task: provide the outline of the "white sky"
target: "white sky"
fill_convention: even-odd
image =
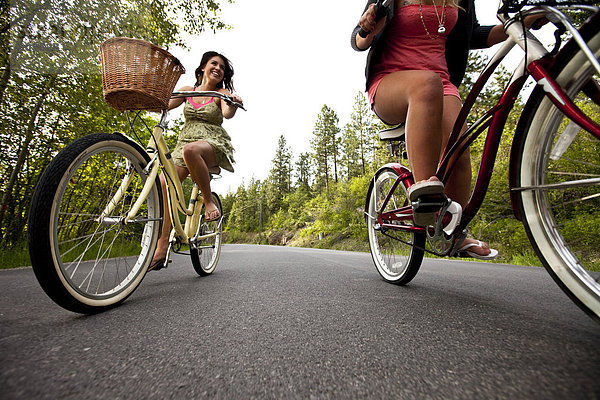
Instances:
[[[239,110],[234,118],[224,122],[224,126],[230,135],[235,149],[235,173],[223,172],[223,178],[213,182],[213,190],[223,195],[228,192],[234,192],[242,182],[247,185],[252,178],[264,180],[268,175],[280,135],[284,135],[295,159],[301,152],[309,152],[314,123],[323,105],[326,104],[335,110],[340,120],[339,127],[343,128],[349,120],[356,93],[363,90],[366,52],[356,52],[350,48],[350,34],[357,22],[365,5],[366,0],[307,0],[291,3],[272,0],[236,0],[235,4],[223,5],[222,20],[231,26],[232,30],[205,33],[189,42],[190,52],[172,48],[172,53],[181,60],[187,70],[176,86],[192,85],[194,81],[194,73],[204,52],[210,50],[221,52],[231,60],[235,71],[234,82],[236,92],[243,98],[247,112]],[[497,0],[475,0],[480,24],[496,24]],[[171,118],[178,116],[176,110]]]

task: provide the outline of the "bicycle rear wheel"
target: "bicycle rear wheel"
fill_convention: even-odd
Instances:
[[[596,318],[600,318],[600,140],[577,126],[560,112],[545,95],[541,89],[537,89],[532,95],[528,103],[534,106],[522,122],[525,134],[515,159],[520,161],[517,172],[516,188],[519,192],[519,210],[530,240],[537,254],[553,278],[566,293],[585,311]],[[579,47],[572,46],[561,53],[552,71],[554,78],[582,110],[598,124],[600,120],[600,78]],[[583,35],[596,57],[600,57],[600,36],[598,22]]]
[[[198,228],[197,241],[190,244],[190,254],[193,266],[196,272],[201,276],[206,276],[213,273],[217,265],[220,254],[222,242],[222,218],[215,221],[206,221],[204,218],[206,206],[202,205],[201,220]],[[222,207],[220,199],[217,194],[213,192],[212,195],[222,217],[223,214]]]
[[[41,286],[51,299],[64,308],[78,313],[96,313],[121,303],[132,293],[142,280],[153,255],[160,232],[162,209],[162,198],[158,179],[140,209],[134,221],[124,224],[123,218],[138,198],[147,177],[143,170],[150,160],[147,154],[140,146],[119,134],[94,134],[79,139],[68,146],[56,156],[40,178],[31,204],[28,231],[29,250],[34,272]],[[114,208],[105,219],[100,216],[111,200]],[[124,195],[114,197],[119,189],[124,190]]]
[[[425,242],[425,234],[415,233],[380,227],[377,221],[377,215],[383,203],[399,176],[397,172],[391,168],[383,168],[377,172],[367,196],[366,216],[371,254],[377,270],[383,279],[387,282],[402,285],[409,283],[416,275],[423,261]],[[400,183],[393,192],[387,205],[383,212],[394,210],[404,207],[410,207],[407,190],[403,183]],[[399,225],[412,226],[412,221],[407,220],[391,222]]]

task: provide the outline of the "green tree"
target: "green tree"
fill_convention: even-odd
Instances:
[[[319,114],[313,130],[313,138],[311,141],[312,155],[316,168],[316,185],[321,188],[329,189],[331,177],[335,183],[338,181],[339,134],[340,130],[338,126],[339,119],[335,111],[324,104]]]
[[[228,231],[249,232],[257,232],[261,221],[261,209],[263,193],[263,184],[258,180],[252,179],[247,188],[243,183],[238,188],[235,195],[235,200],[232,205],[227,228]]]
[[[2,234],[0,244],[7,245],[21,240],[26,218],[26,209],[38,176],[58,149],[76,138],[88,133],[111,130],[116,113],[102,101],[98,48],[103,40],[115,36],[129,36],[148,40],[164,47],[174,44],[182,44],[183,33],[197,33],[206,28],[219,29],[225,27],[219,20],[219,3],[215,1],[185,0],[166,1],[80,0],[65,1],[53,0],[35,0],[29,1],[2,2],[0,25],[0,97],[2,148],[0,170],[6,178],[0,182],[0,227]],[[174,21],[179,13],[190,23],[180,26]]]
[[[350,119],[342,133],[342,142],[343,154],[341,162],[345,168],[348,179],[354,177],[363,175],[367,172],[370,158],[371,160],[374,149],[373,136],[375,135],[374,114],[369,108],[367,100],[363,92],[358,92],[355,98],[353,109]]]
[[[272,160],[272,165],[268,181],[270,183],[268,192],[267,193],[267,202],[270,212],[276,212],[281,208],[283,197],[291,192],[292,188],[291,182],[292,174],[291,166],[292,154],[290,147],[287,144],[285,137],[281,135],[278,141],[278,146],[274,157]]]
[[[301,153],[296,161],[295,166],[295,171],[296,187],[298,188],[302,187],[306,189],[306,191],[310,191],[310,185],[312,178],[312,166],[311,157],[309,153]]]

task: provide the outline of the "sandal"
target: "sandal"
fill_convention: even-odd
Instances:
[[[210,213],[213,213],[213,215],[216,211],[216,217],[212,218],[210,218],[209,219],[208,214],[205,213],[205,221],[207,222],[211,222],[219,220],[221,218],[221,214],[219,210],[217,209],[215,209],[215,210]]]
[[[467,249],[474,247],[479,247],[483,248],[483,243],[478,240],[476,242],[467,244],[458,249],[457,253],[457,257],[468,258],[470,257],[483,260],[492,260],[498,257],[499,254],[497,250],[490,248],[490,253],[486,255],[482,255],[468,250]]]
[[[155,270],[153,271],[159,270],[163,268],[166,268],[165,264],[166,260],[165,258],[161,258],[163,259],[153,260],[147,270],[147,272],[151,271]]]

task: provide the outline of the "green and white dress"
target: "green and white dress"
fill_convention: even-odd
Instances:
[[[175,164],[182,167],[186,167],[182,154],[183,148],[186,144],[201,140],[208,142],[213,148],[218,166],[230,172],[234,172],[233,164],[235,163],[233,156],[234,150],[231,143],[231,139],[226,130],[222,127],[223,117],[221,109],[213,97],[207,103],[201,104],[195,103],[192,98],[188,98],[185,103],[183,112],[185,120],[185,123],[179,134],[177,143],[172,153],[172,157]]]

